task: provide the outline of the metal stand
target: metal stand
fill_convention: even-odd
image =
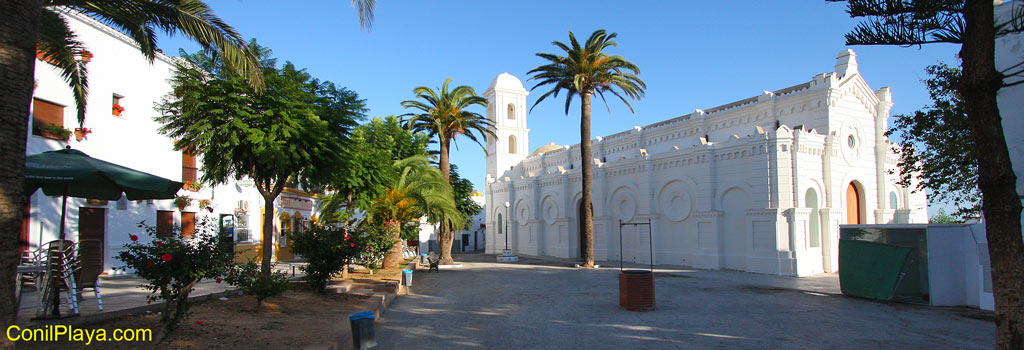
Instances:
[[[627,222],[625,223],[618,219],[619,224],[620,252],[620,272],[624,271],[623,270],[623,261],[624,257],[623,250],[622,231],[622,227],[626,225],[631,225],[635,227],[639,225],[647,225],[649,232],[648,231],[649,239],[649,256],[650,260],[649,269],[653,273],[653,246],[652,229],[651,220],[652,219],[648,218],[648,222],[644,223],[635,223]]]

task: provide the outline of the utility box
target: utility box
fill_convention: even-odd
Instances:
[[[966,306],[990,309],[994,306],[992,301],[991,276],[987,244],[983,224],[936,225],[922,224],[911,225],[840,225],[839,274],[842,292],[847,295],[876,299],[939,306]]]

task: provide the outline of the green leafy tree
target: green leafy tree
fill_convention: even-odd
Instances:
[[[145,56],[152,60],[156,51],[155,33],[161,31],[171,34],[180,34],[191,39],[204,48],[234,62],[238,74],[251,75],[254,88],[260,88],[259,70],[244,70],[254,65],[244,53],[243,39],[202,1],[194,0],[112,0],[106,1],[0,0],[0,11],[3,15],[0,25],[0,71],[5,93],[0,94],[0,121],[5,127],[0,129],[0,162],[7,173],[0,181],[0,281],[7,281],[0,284],[0,325],[4,329],[15,321],[15,268],[19,261],[17,246],[23,201],[21,191],[24,178],[25,142],[34,86],[35,59],[37,48],[53,61],[71,87],[82,120],[88,85],[84,67],[69,58],[81,55],[84,48],[64,23],[52,15],[63,10],[60,6],[83,12],[108,24],[130,36]],[[353,0],[363,27],[370,28],[374,17],[375,0]],[[0,339],[0,348],[14,347],[7,339]]]
[[[327,284],[333,276],[340,272],[360,253],[362,246],[345,230],[327,225],[316,225],[312,229],[293,233],[291,237],[292,251],[302,256],[308,263],[300,268],[305,273],[305,278],[310,287],[321,294],[325,293]]]
[[[591,98],[596,94],[605,102],[605,92],[618,98],[633,112],[632,108],[626,98],[637,100],[642,99],[645,93],[646,85],[638,76],[639,70],[637,66],[618,55],[611,55],[603,51],[618,44],[612,40],[617,37],[616,33],[606,34],[605,30],[595,30],[582,46],[571,31],[569,32],[570,46],[558,41],[552,43],[564,52],[565,57],[557,54],[541,53],[535,54],[549,62],[528,72],[534,75],[529,79],[538,81],[531,91],[542,86],[551,86],[551,90],[541,95],[535,102],[531,109],[550,96],[556,98],[560,92],[566,91],[565,111],[568,115],[573,96],[579,96],[581,103],[580,134],[581,138],[582,204],[584,208],[582,216],[582,226],[580,231],[582,267],[594,267],[592,184],[591,137]]]
[[[260,267],[253,261],[239,264],[232,264],[225,280],[229,284],[238,288],[247,295],[255,296],[258,308],[261,308],[263,300],[283,294],[291,286],[286,272],[272,271],[269,273],[264,273],[260,271]]]
[[[974,153],[974,138],[967,121],[962,102],[956,89],[959,83],[960,72],[958,68],[942,64],[930,66],[926,69],[931,78],[924,80],[934,103],[911,115],[894,115],[893,124],[886,136],[896,135],[905,141],[901,147],[898,165],[901,169],[899,184],[905,186],[916,186],[916,190],[931,190],[931,202],[951,202],[958,208],[954,214],[961,219],[977,216],[980,211],[980,194],[977,183],[977,157]]]
[[[965,222],[961,220],[947,214],[944,209],[940,208],[935,216],[930,217],[929,223],[934,224],[960,224]]]
[[[365,211],[370,214],[371,219],[378,222],[408,222],[426,216],[430,222],[441,226],[458,227],[464,224],[462,213],[458,211],[454,200],[452,187],[437,168],[433,167],[425,156],[414,156],[392,163],[399,175],[388,183],[382,196],[373,199]],[[400,246],[396,245],[384,260],[384,268],[395,268],[401,258]],[[398,230],[394,230],[393,235],[396,242],[400,239]]]
[[[463,216],[464,225],[454,228],[457,230],[467,230],[472,229],[472,216],[478,214],[482,211],[482,207],[472,199],[474,192],[472,181],[461,177],[458,171],[458,167],[452,163],[451,168],[450,182],[453,189],[453,196],[455,201],[455,205],[457,209]]]
[[[354,123],[353,118],[361,112],[361,103],[343,104],[333,103],[338,99],[355,99],[354,94],[313,79],[303,70],[298,70],[289,62],[278,68],[275,60],[269,58],[269,51],[253,43],[260,53],[267,93],[256,94],[244,77],[224,68],[218,59],[203,52],[185,56],[188,63],[180,64],[172,80],[173,92],[158,107],[162,115],[155,120],[163,124],[159,131],[177,140],[176,147],[189,150],[202,156],[203,181],[212,184],[224,183],[230,179],[252,178],[265,203],[261,268],[263,274],[269,274],[273,250],[273,201],[281,192],[290,178],[295,178],[307,188],[322,185],[320,175],[341,164],[343,146],[347,139],[347,128]]]
[[[990,252],[994,296],[996,308],[997,349],[1024,349],[1024,242],[1021,229],[1021,214],[1022,206],[1015,189],[1016,177],[1012,168],[997,101],[998,92],[1003,87],[1021,84],[1024,80],[1005,82],[1006,77],[1017,75],[1024,71],[1019,64],[1002,73],[995,68],[995,41],[997,37],[1024,31],[1024,8],[1017,8],[1006,22],[996,23],[992,1],[924,0],[883,1],[879,0],[849,0],[847,12],[854,18],[865,18],[845,37],[848,45],[892,45],[909,46],[933,43],[950,43],[960,45],[961,75],[957,88],[974,142],[973,151],[977,158],[978,186],[982,194],[982,204]]]
[[[449,90],[449,85],[454,79],[448,78],[438,90],[423,86],[416,87],[413,92],[419,100],[409,100],[401,102],[403,107],[419,110],[418,112],[403,115],[412,130],[424,132],[432,138],[437,137],[440,153],[440,170],[444,180],[448,182],[450,175],[449,150],[452,144],[458,136],[463,136],[486,150],[478,137],[496,137],[493,131],[495,123],[476,112],[468,110],[475,105],[487,107],[487,100],[477,95],[471,87],[463,85]],[[438,236],[440,243],[440,264],[454,264],[451,249],[454,238],[452,228],[447,225],[441,225]]]

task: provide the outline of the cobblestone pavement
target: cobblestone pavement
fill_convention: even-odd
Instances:
[[[907,349],[994,348],[995,330],[992,312],[963,308],[948,308],[877,302],[839,295],[838,278],[834,275],[798,278],[656,266],[656,311],[632,312],[618,309],[618,267],[587,270],[573,269],[568,261],[524,258],[518,264],[494,264],[494,255],[468,254],[457,257],[464,267],[432,273],[416,270],[410,294],[395,301],[375,327],[381,349],[443,348],[448,349],[539,349],[648,349],[689,348],[816,349],[829,348],[852,349],[891,348]]]

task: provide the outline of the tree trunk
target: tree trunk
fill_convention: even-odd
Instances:
[[[591,152],[590,128],[591,110],[591,93],[587,92],[581,94],[581,121],[580,125],[581,143],[582,201],[581,205],[585,207],[582,214],[582,226],[580,230],[580,239],[582,243],[581,256],[582,267],[589,268],[594,267],[594,245],[592,191],[592,168],[593,162]]]
[[[389,234],[390,234],[392,238],[397,239],[396,243],[389,252],[385,255],[383,260],[381,264],[381,268],[387,269],[400,267],[399,266],[403,259],[402,250],[402,244],[400,236],[400,229],[396,230],[390,230]]]
[[[1002,75],[996,70],[994,61],[995,51],[994,16],[992,3],[985,1],[966,1],[964,11],[965,28],[960,56],[962,60],[962,77],[959,89],[963,100],[970,127],[974,135],[978,163],[979,187],[982,193],[982,206],[988,240],[996,313],[997,349],[1024,349],[1024,243],[1021,230],[1021,203],[1015,188],[1016,177],[1012,168],[996,97],[1002,83]]]
[[[452,265],[455,263],[451,253],[454,235],[452,227],[443,223],[439,225],[438,238],[440,249],[439,264],[446,265]],[[449,141],[446,139],[440,142],[440,168],[444,181],[450,184]]]
[[[0,319],[5,330],[15,322],[14,313],[16,306],[14,288],[16,267],[19,262],[18,242],[22,207],[24,198],[22,192],[25,164],[25,150],[28,119],[32,98],[35,56],[35,48],[41,4],[40,0],[1,0],[0,7],[3,19],[0,23],[0,87],[0,96],[3,100],[3,106],[0,110],[0,124],[5,125],[0,130],[0,154],[5,175],[0,178]],[[0,349],[14,348],[14,344],[5,337],[0,337]]]
[[[262,249],[261,274],[268,275],[270,274],[274,248],[273,234],[274,207],[273,202],[275,197],[264,195],[265,204],[264,209],[264,217],[262,231],[262,240],[261,245]]]

